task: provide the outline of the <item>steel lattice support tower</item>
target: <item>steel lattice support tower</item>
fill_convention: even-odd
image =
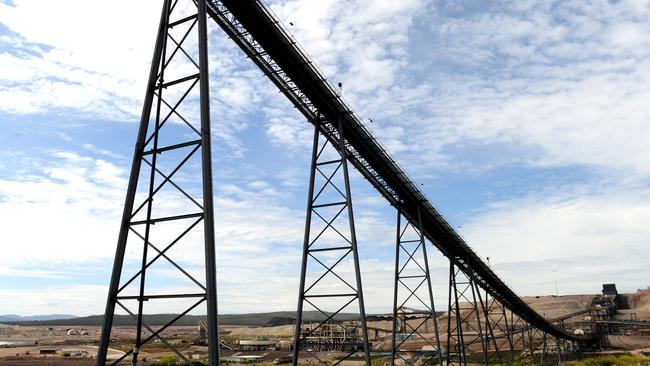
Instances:
[[[487,351],[481,319],[482,313],[478,304],[477,292],[477,288],[472,277],[462,271],[454,262],[450,260],[448,310],[447,345],[447,365],[461,365],[465,366],[472,361],[468,360],[469,347],[478,343],[482,349],[483,360],[486,365],[489,363]],[[462,263],[461,258],[456,259]]]
[[[413,337],[418,337],[426,342],[436,350],[438,361],[442,365],[442,357],[439,336],[437,319],[431,283],[429,265],[426,248],[426,241],[421,231],[416,229],[422,225],[419,213],[415,225],[397,209],[394,288],[393,315],[391,353],[391,366],[395,364],[396,357],[408,364],[414,364],[418,358],[407,356],[408,352],[402,352],[401,347]],[[421,333],[425,327],[424,333],[429,333],[428,328],[429,323],[432,323],[434,335],[433,339]],[[401,339],[397,339],[398,333]]]
[[[528,324],[518,316],[511,312],[510,315],[510,336],[512,340],[513,344],[514,350],[519,350],[521,351],[520,355],[527,353],[531,355],[533,354],[531,347],[530,334],[531,326]],[[535,362],[532,358],[530,362]]]
[[[491,346],[493,345],[499,364],[503,364],[503,360],[500,349],[497,342],[495,334],[495,325],[491,319],[487,302],[489,298],[489,294],[486,291],[484,299],[481,294],[481,289],[475,281],[473,281],[476,296],[478,300],[478,309],[480,313],[476,315],[479,321],[483,316],[483,323],[485,327],[482,331],[484,336],[483,343],[484,341],[483,348],[485,355],[484,359],[487,365],[489,362],[489,351]]]
[[[337,315],[356,302],[358,305],[360,326],[338,323],[334,326],[343,327],[346,334],[357,334],[356,330],[361,329],[362,344],[366,365],[370,366],[370,353],[361,279],[355,227],[344,135],[343,121],[340,117],[335,120],[317,119],[315,123],[311,165],[300,283],[294,342],[293,365],[297,366],[301,351],[309,353],[314,357],[320,360],[310,349],[333,347],[340,347],[348,351],[346,356],[339,359],[335,364],[339,363],[356,353],[357,344],[329,344],[322,339],[313,339],[321,330],[337,321]],[[305,304],[321,313],[325,319],[312,326],[305,327],[302,319]],[[337,135],[338,146],[325,139],[320,139],[321,129]]]
[[[486,347],[489,351],[492,346],[495,351],[500,364],[504,363],[504,357],[503,353],[504,349],[509,349],[511,357],[510,360],[514,359],[513,347],[510,333],[508,330],[508,323],[507,319],[506,308],[486,291],[485,292],[484,302],[485,322],[485,332],[490,334],[490,337],[492,341],[486,340]]]
[[[105,316],[97,358],[97,365],[105,365],[116,307],[132,316],[136,323],[136,339],[131,350],[109,364],[117,364],[131,357],[131,363],[136,366],[141,347],[156,339],[172,351],[186,364],[192,363],[164,339],[164,331],[178,319],[203,305],[207,311],[209,361],[211,365],[219,365],[215,251],[212,180],[207,42],[206,0],[164,0],[145,97],[118,239],[117,248],[106,306]],[[151,293],[147,286],[148,274],[157,265],[165,265],[189,281],[195,290],[169,293]],[[204,253],[205,282],[199,281],[172,258],[173,248],[198,242]],[[145,303],[182,302],[185,310],[157,329],[147,324],[145,314]],[[133,251],[141,263],[136,269],[125,265],[125,255]],[[189,185],[188,180],[201,181],[201,190]],[[132,276],[122,278],[123,272]]]
[[[487,314],[486,323],[486,329],[488,324],[491,324],[495,343],[494,347],[498,355],[501,362],[505,359],[503,351],[508,350],[509,357],[509,362],[515,359],[514,347],[512,343],[512,335],[509,326],[507,309],[486,291],[485,293]]]

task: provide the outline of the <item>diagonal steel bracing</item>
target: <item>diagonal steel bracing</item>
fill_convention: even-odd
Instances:
[[[155,338],[176,354],[182,362],[189,363],[189,359],[165,339],[164,331],[183,316],[203,305],[208,315],[209,364],[217,365],[219,359],[217,323],[216,283],[209,102],[207,51],[207,5],[205,0],[164,0],[136,144],[117,246],[96,365],[115,364],[129,362],[133,365],[139,364],[141,349]],[[131,348],[117,360],[107,358],[116,306],[135,320],[135,339]],[[192,283],[181,292],[151,293],[147,285],[152,267],[161,264],[161,257],[169,268]],[[197,240],[202,241],[204,252],[204,279],[200,280],[173,258],[172,251],[176,248]],[[164,325],[157,327],[147,324],[144,317],[149,302],[159,304],[166,301],[185,301],[186,305],[180,313]],[[139,247],[139,267],[125,266],[126,245]],[[201,191],[187,185],[188,179],[201,182]],[[171,204],[181,208],[172,212],[165,209],[165,204]],[[189,162],[199,165],[200,169],[191,169]]]
[[[337,146],[326,139],[321,139],[321,129],[333,131],[342,131],[342,119],[328,120],[319,117],[314,132],[307,209],[296,325],[295,329],[293,365],[297,365],[300,357],[310,356],[324,363],[314,351],[342,351],[344,355],[331,363],[338,364],[362,350],[366,364],[370,366],[370,352],[358,256],[356,235],[344,137],[339,133],[337,137],[340,142]],[[355,302],[358,306],[359,318],[357,324],[345,324],[338,321],[337,315],[345,311],[350,311]],[[304,325],[302,315],[306,308],[311,308],[321,313],[326,320],[313,324]]]
[[[447,341],[447,364],[457,364],[462,365],[479,362],[487,365],[491,363],[510,364],[517,362],[523,357],[529,357],[528,362],[535,363],[537,348],[541,346],[542,332],[509,310],[488,292],[480,287],[471,266],[458,258],[455,263],[450,261],[449,294]]]

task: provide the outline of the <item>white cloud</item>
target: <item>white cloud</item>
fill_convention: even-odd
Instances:
[[[343,94],[352,101],[353,107],[363,116],[367,115],[371,117],[388,114],[388,110],[379,112],[374,107],[388,108],[392,113],[400,110],[394,105],[402,103],[385,103],[388,98],[403,99],[398,97],[403,91],[399,90],[385,97],[387,89],[393,90],[400,72],[408,66],[407,61],[408,36],[412,21],[425,5],[423,1],[415,0],[403,1],[399,3],[388,1],[374,2],[362,1],[342,1],[334,0],[318,2],[295,0],[294,1],[272,2],[270,6],[293,35],[312,57],[317,65],[322,68],[332,84],[343,82]],[[287,108],[280,109],[276,107],[265,109],[268,118],[267,133],[272,142],[292,149],[309,146],[311,131],[302,118],[297,116]],[[394,142],[390,147],[398,147]]]
[[[62,280],[75,279],[74,275],[64,270],[58,270],[54,271],[48,270],[37,270],[14,268],[10,267],[0,266],[0,275],[7,276],[15,277],[36,278],[47,279]]]
[[[644,261],[647,255],[647,243],[650,233],[646,223],[650,218],[650,193],[646,188],[628,189],[621,190],[609,189],[603,192],[573,190],[569,192],[540,192],[526,197],[498,203],[488,207],[470,219],[462,228],[462,232],[481,257],[489,257],[498,270],[503,269],[502,275],[515,282],[515,288],[532,295],[540,286],[540,281],[551,282],[549,270],[557,270],[565,291],[595,292],[601,281],[617,282],[626,287],[645,286],[643,282],[648,275]]]
[[[626,254],[644,252],[650,203],[645,190],[632,185],[650,174],[647,150],[649,81],[647,2],[566,2],[553,6],[548,2],[497,4],[465,15],[443,16],[442,4],[431,5],[423,1],[291,1],[272,2],[282,21],[295,23],[290,29],[334,81],[343,81],[344,93],[377,134],[403,165],[422,176],[452,168],[475,172],[511,165],[539,168],[591,166],[609,178],[604,192],[551,192],[551,199],[534,195],[493,205],[470,217],[463,231],[483,256],[491,256],[504,277],[521,272],[522,261],[534,259],[544,269],[557,260],[556,253],[574,258],[561,262],[575,273],[592,276],[594,270],[580,266],[585,254],[600,257],[608,254],[614,242],[621,253],[615,267],[626,280],[638,280],[618,264]],[[102,118],[137,120],[160,7],[152,1],[99,3],[68,0],[59,3],[16,1],[16,7],[0,3],[0,21],[16,34],[1,37],[13,53],[0,52],[0,67],[7,72],[0,75],[0,110],[13,113],[45,113],[62,108]],[[0,272],[36,277],[57,276],[44,269],[24,270],[24,263],[112,259],[126,182],[124,169],[109,162],[112,152],[87,144],[83,148],[105,159],[89,158],[78,153],[58,152],[36,172],[0,179],[0,221],[7,226],[5,241],[16,245],[2,257]],[[216,199],[220,298],[226,311],[258,311],[254,299],[265,298],[269,309],[293,308],[305,211],[288,207],[289,194],[262,180],[220,186],[224,194]],[[307,152],[313,131],[228,39],[213,31],[211,60],[214,131],[228,157],[242,157],[247,149],[241,137],[261,120],[269,140],[288,154]],[[371,258],[385,249],[388,257],[394,227],[380,214],[363,210],[381,207],[374,199],[354,193],[367,299],[381,308],[391,284],[391,260]],[[513,277],[517,289],[534,293],[545,273],[537,272]],[[201,262],[201,240],[174,252],[193,266]],[[96,293],[95,305],[85,304],[80,311],[99,312],[106,290],[98,288],[71,288],[72,294]],[[436,292],[444,294],[444,260],[437,258]],[[32,296],[33,291],[0,290],[5,296]],[[301,184],[292,171],[284,184],[286,188]],[[480,150],[476,157],[453,152],[464,148]],[[574,288],[593,288],[593,283],[574,282]],[[40,299],[45,304],[54,303],[48,290]],[[527,253],[516,252],[524,237]],[[499,150],[494,156],[485,153],[485,146]],[[103,16],[79,18],[80,11]],[[246,294],[238,289],[243,285],[252,287]],[[126,26],[115,28],[115,18]],[[169,203],[164,209],[179,208]]]
[[[111,261],[113,257],[126,184],[126,171],[103,159],[96,159],[69,151],[52,152],[47,163],[40,161],[36,172],[0,180],[0,219],[3,223],[3,241],[7,247],[0,262],[0,272],[9,277],[36,278],[80,281],[88,271],[105,274],[104,282],[108,281]],[[224,312],[238,312],[259,310],[255,298],[269,298],[268,309],[282,310],[294,307],[304,228],[304,210],[286,207],[287,193],[280,191],[268,182],[256,179],[240,187],[230,184],[220,184],[215,201],[215,221],[219,288]],[[33,307],[20,309],[9,303],[3,305],[4,312],[44,312],[48,309],[64,308],[79,295],[85,298],[83,305],[73,311],[79,314],[99,313],[103,306],[106,284],[99,285],[83,280],[88,286],[72,286],[66,294],[55,296],[56,288],[45,291],[30,289],[18,291],[2,287],[1,293],[24,299],[30,297],[34,303]],[[185,267],[202,282],[204,278],[202,224],[201,224],[166,254]],[[364,255],[371,258],[379,248],[386,248],[386,239],[392,237],[392,230],[379,230],[388,227],[374,212],[363,213],[364,209],[357,209],[357,226]],[[151,269],[148,279],[153,282],[149,292],[172,291],[168,287],[189,283],[184,277],[161,258]],[[185,228],[180,223],[166,226],[161,222],[152,229],[151,242],[161,249]],[[137,240],[129,240],[122,279],[128,279],[139,268],[141,245]],[[182,202],[167,202],[157,195],[155,217],[187,210],[190,205]],[[376,206],[376,201],[361,198],[358,206]],[[69,298],[54,308],[50,305],[62,296]],[[241,285],[248,283],[251,288],[242,295]],[[151,310],[165,311],[164,305]],[[240,305],[243,298],[249,306]],[[161,288],[160,281],[169,285]]]
[[[648,13],[647,4],[631,2],[576,2],[552,7],[549,2],[487,6],[487,10],[471,13],[467,16],[441,17],[445,4],[432,5],[419,1],[377,3],[328,1],[317,3],[297,0],[271,3],[272,7],[300,41],[334,80],[343,80],[345,92],[360,112],[378,122],[371,126],[394,152],[410,160],[445,166],[454,155],[448,149],[459,143],[520,146],[536,152],[498,162],[547,167],[577,164],[610,168],[619,167],[647,175],[644,134],[648,89],[644,87],[650,66],[645,62],[649,30],[642,14]],[[19,89],[4,88],[5,110],[37,112],[55,105],[114,117],[137,116],[144,79],[157,18],[156,3],[142,2],[129,12],[124,24],[134,24],[109,33],[97,21],[110,23],[116,10],[123,20],[120,4],[103,5],[102,12],[108,16],[85,23],[86,32],[76,32],[88,19],[80,24],[73,12],[62,14],[70,19],[57,18],[55,27],[52,17],[40,16],[49,5],[36,2],[17,2],[15,7],[4,4],[0,21],[21,36],[9,37],[11,42],[35,49],[38,42],[53,47],[40,56],[19,57],[3,53],[0,62],[12,70],[6,78],[26,81]],[[214,33],[213,76],[220,81],[211,92],[218,102],[213,109],[227,118],[217,117],[216,135],[234,149],[235,157],[246,151],[238,136],[250,127],[244,116],[248,104],[273,105],[283,98],[260,85],[269,85],[232,44]],[[286,106],[266,109],[268,137],[279,145],[288,146],[308,140],[309,127]],[[410,45],[412,26],[429,23],[433,31],[417,45]],[[87,3],[69,0],[50,10],[87,8]],[[416,128],[421,133],[403,133],[407,125],[409,132]],[[452,67],[451,72],[438,71]]]
[[[0,79],[1,109],[15,113],[41,113],[52,108],[69,108],[100,116],[121,119],[137,113],[143,88],[156,29],[157,16],[141,16],[160,12],[154,1],[143,1],[133,4],[127,2],[95,3],[73,0],[68,0],[55,4],[45,1],[17,1],[14,5],[0,4],[0,21],[14,33],[3,37],[10,47],[1,55],[0,64],[9,65],[14,72],[4,74]],[[15,52],[18,46],[31,51],[21,54],[11,54],[12,43]],[[115,18],[130,26],[115,27]],[[103,14],[98,16],[79,17],[79,14]],[[21,81],[16,86],[6,82]]]
[[[506,4],[491,4],[487,9],[462,16],[449,17],[437,16],[431,23],[430,39],[419,45],[428,59],[420,61],[432,69],[427,82],[437,88],[423,97],[421,103],[423,111],[410,113],[393,123],[411,126],[411,130],[420,132],[410,136],[411,142],[407,157],[425,162],[433,155],[432,164],[463,159],[480,168],[484,161],[473,161],[454,152],[459,146],[473,146],[478,149],[494,144],[504,156],[511,150],[526,150],[525,154],[516,154],[486,163],[488,169],[512,164],[536,167],[549,167],[583,165],[622,175],[649,175],[647,115],[650,111],[646,102],[650,94],[648,76],[650,65],[647,61],[650,30],[642,15],[649,12],[648,7],[628,2],[564,2],[553,5],[549,2]],[[449,158],[440,160],[440,154]]]
[[[97,313],[98,306],[102,299],[106,298],[107,291],[106,287],[94,285],[74,285],[72,286],[60,286],[36,289],[31,288],[17,289],[12,289],[0,288],[0,295],[3,299],[3,309],[16,309],[16,312],[26,315],[45,314],[59,314],[88,315]]]
[[[3,255],[2,262],[10,264],[22,264],[41,261],[83,261],[93,258],[106,258],[110,256],[115,242],[118,215],[126,183],[121,169],[106,161],[93,159],[68,152],[57,152],[52,154],[53,161],[49,166],[41,166],[41,171],[30,175],[22,175],[11,179],[7,178],[0,180],[0,221],[4,222],[3,242],[7,243],[8,248]]]

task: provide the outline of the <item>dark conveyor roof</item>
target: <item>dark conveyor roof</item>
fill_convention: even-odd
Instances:
[[[469,246],[432,205],[426,197],[373,136],[297,43],[269,9],[260,0],[209,0],[209,15],[265,74],[312,124],[321,116],[326,120],[343,119],[343,130],[349,162],[394,206],[415,222],[419,210],[422,217],[421,231],[441,252],[471,277],[494,298],[531,325],[556,337],[573,340],[586,340],[581,336],[573,335],[556,326],[537,313],[515,294]],[[337,146],[338,136],[337,123],[321,127],[321,132]]]

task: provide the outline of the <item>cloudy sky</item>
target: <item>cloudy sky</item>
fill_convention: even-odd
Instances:
[[[345,96],[386,147],[469,244],[521,295],[554,294],[556,277],[560,294],[597,293],[602,282],[615,282],[623,292],[649,286],[650,184],[650,2],[642,0],[559,1],[307,0],[275,0],[268,4],[294,35],[334,84],[341,80]],[[0,0],[0,244],[0,313],[35,314],[51,313],[96,314],[103,311],[133,148],[159,13],[160,1]],[[222,313],[295,309],[311,141],[311,127],[215,24],[210,24],[211,115],[213,128],[219,305]],[[395,213],[357,173],[352,176],[366,304],[370,312],[388,311],[391,306]],[[433,287],[439,304],[446,301],[447,261],[430,248]],[[180,248],[177,254],[190,270],[200,274],[200,246]],[[181,287],[167,268],[161,267],[151,287]]]

